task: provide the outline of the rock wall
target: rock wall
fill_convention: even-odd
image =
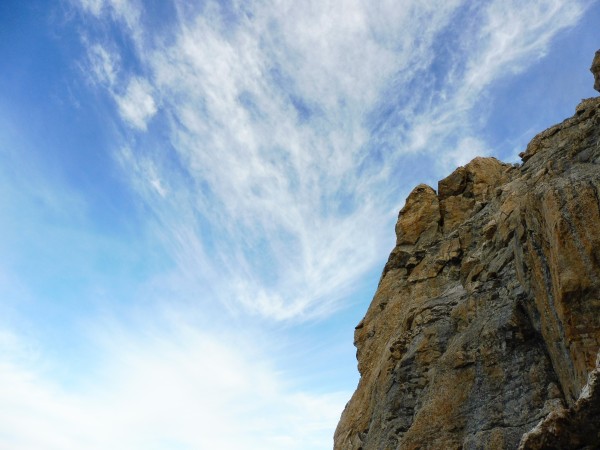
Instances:
[[[439,182],[437,191],[426,185],[418,185],[409,196],[396,224],[397,241],[382,274],[375,297],[355,332],[360,383],[345,409],[335,433],[335,450],[434,449],[538,449],[600,448],[600,370],[596,360],[600,345],[600,97],[584,100],[577,108],[575,116],[537,135],[522,154],[522,165],[507,165],[493,158],[477,158]]]

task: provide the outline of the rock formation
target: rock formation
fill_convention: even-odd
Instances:
[[[594,84],[594,89],[600,92],[600,50],[598,50],[595,55],[595,57],[592,63],[590,70],[594,76],[595,83]]]
[[[360,383],[342,415],[335,434],[335,450],[440,449],[600,449],[600,363],[597,359],[600,346],[600,97],[584,100],[577,108],[575,116],[537,135],[522,154],[522,165],[505,164],[493,158],[477,158],[439,182],[437,192],[427,185],[418,185],[410,194],[396,224],[397,241],[382,274],[377,292],[363,320],[356,326],[355,335]],[[600,56],[597,52],[592,68],[598,85]]]

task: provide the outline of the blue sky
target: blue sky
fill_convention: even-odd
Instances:
[[[330,0],[166,1],[105,0],[5,1],[0,3],[0,405],[0,449],[330,449],[336,421],[358,381],[352,341],[353,329],[365,312],[394,239],[394,222],[408,192],[419,182],[434,183],[478,154],[513,162],[537,132],[571,115],[580,99],[594,95],[589,65],[599,43],[600,4],[587,0],[391,1]]]

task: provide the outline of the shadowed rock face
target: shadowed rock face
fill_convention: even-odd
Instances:
[[[518,450],[528,449],[533,450],[558,449],[599,449],[600,443],[600,353],[596,367],[588,376],[588,382],[584,387],[578,400],[569,408],[558,408],[553,411],[532,430],[524,435]]]
[[[595,81],[594,85],[594,89],[600,92],[600,51],[599,49],[596,53],[591,67],[590,70],[594,76]]]
[[[355,333],[360,384],[344,411],[335,434],[335,450],[432,449],[505,449],[600,448],[600,380],[600,368],[595,361],[600,347],[600,97],[584,100],[577,108],[575,116],[535,136],[522,155],[523,165],[507,165],[493,158],[477,158],[439,182],[437,191],[426,185],[418,185],[409,196],[396,224],[397,242],[384,269],[375,297]]]

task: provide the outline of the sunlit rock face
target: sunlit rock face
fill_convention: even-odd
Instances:
[[[356,326],[355,337],[360,383],[344,411],[335,434],[335,450],[432,449],[501,449],[600,448],[600,372],[596,360],[600,345],[600,97],[584,100],[577,108],[575,116],[537,135],[521,155],[522,165],[507,165],[493,158],[477,158],[439,182],[436,190],[419,184],[409,196],[396,224],[397,243],[384,269],[377,291],[364,319]]]

